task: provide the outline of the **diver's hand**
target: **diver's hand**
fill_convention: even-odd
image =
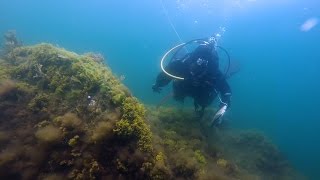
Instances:
[[[154,93],[155,92],[160,93],[162,89],[160,89],[162,88],[157,85],[155,84],[154,83],[152,87]]]
[[[211,125],[209,126],[216,126],[221,124],[223,119],[223,117],[225,113],[227,110],[228,105],[225,103],[221,103],[219,108],[217,112],[215,114],[211,122]]]
[[[219,106],[219,108],[223,108],[221,107],[226,106],[228,109],[229,105],[230,104],[224,103],[220,103]]]
[[[231,103],[229,102],[227,103],[221,103],[219,104],[219,108],[223,108],[221,107],[226,106],[226,110],[229,110],[230,108]]]

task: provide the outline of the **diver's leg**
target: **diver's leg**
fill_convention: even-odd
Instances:
[[[214,93],[207,91],[202,91],[201,93],[197,94],[196,98],[195,96],[195,102],[193,102],[199,106],[201,106],[201,108],[198,112],[200,116],[201,117],[202,117],[206,108],[207,107],[211,104],[216,96],[216,93]]]
[[[199,105],[196,100],[195,98],[194,100],[194,107],[195,111],[198,111],[200,106]]]
[[[173,82],[173,98],[177,101],[183,103],[184,101],[185,95],[186,97],[185,93],[186,95],[184,88],[183,89],[183,84],[178,82]]]
[[[197,117],[202,118],[204,114],[204,109],[202,105],[201,104],[201,100],[199,96],[195,96],[194,99],[194,104],[195,112],[197,116]]]

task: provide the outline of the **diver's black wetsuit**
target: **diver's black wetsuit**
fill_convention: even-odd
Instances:
[[[165,86],[173,79],[173,94],[175,99],[179,101],[183,101],[185,97],[189,96],[194,98],[195,110],[200,112],[203,114],[204,108],[210,105],[217,95],[217,93],[220,93],[222,101],[228,105],[229,108],[230,104],[231,90],[224,76],[219,69],[219,61],[217,53],[210,46],[206,45],[199,45],[192,53],[188,54],[181,60],[174,60],[169,63],[165,69],[171,74],[185,78],[182,80],[174,79],[162,72],[157,76],[156,82],[152,89],[155,91],[159,91],[161,87]],[[201,106],[201,110],[199,110],[199,106]]]

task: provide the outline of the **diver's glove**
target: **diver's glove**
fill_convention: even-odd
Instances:
[[[161,86],[160,88],[157,84],[153,84],[152,89],[153,89],[153,93],[154,92],[160,93],[162,89],[161,90]]]
[[[227,104],[223,104],[215,114],[210,123],[211,128],[213,126],[220,125],[222,123],[222,119],[227,109]]]
[[[220,108],[224,106],[226,106],[228,110],[230,107],[230,102],[220,102],[219,107]]]
[[[219,125],[222,123],[222,119],[225,113],[230,107],[231,97],[231,93],[226,93],[222,95],[222,99],[220,99],[220,103],[218,111],[216,113],[212,119],[210,127],[214,126]]]

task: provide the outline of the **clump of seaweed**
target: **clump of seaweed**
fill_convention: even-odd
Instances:
[[[0,143],[1,145],[4,141],[5,142],[9,140],[9,137],[8,132],[2,131],[0,131]]]
[[[2,167],[10,162],[16,160],[19,155],[20,152],[16,150],[13,149],[13,148],[9,148],[4,150],[0,153],[0,167]]]
[[[64,115],[57,118],[56,121],[59,122],[60,120],[61,126],[68,128],[72,128],[74,129],[76,128],[80,128],[80,127],[82,123],[82,121],[76,114],[68,112],[69,113],[64,114]]]
[[[108,122],[105,122],[103,121],[98,123],[93,131],[93,133],[91,137],[92,141],[95,142],[107,139],[112,136],[113,132],[114,125],[112,123]]]
[[[55,143],[59,142],[62,138],[62,133],[60,129],[51,125],[47,125],[49,126],[46,126],[37,130],[35,134],[36,138],[40,141],[44,143]]]
[[[11,80],[8,79],[0,81],[0,96],[2,96],[6,94],[15,88],[15,83]]]

